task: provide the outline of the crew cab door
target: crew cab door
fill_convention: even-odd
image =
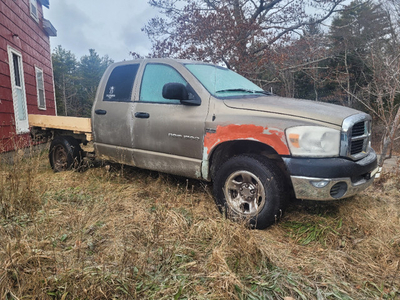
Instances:
[[[133,134],[134,108],[135,104],[132,100],[132,93],[134,82],[141,63],[122,63],[106,71],[100,84],[97,92],[96,99],[92,109],[92,124],[94,139],[94,144],[96,155],[119,162],[135,166],[133,154]]]
[[[147,63],[142,70],[142,78],[138,95],[139,100],[136,104],[134,114],[135,118],[133,130],[134,134],[135,162],[139,167],[161,171],[174,174],[197,178],[201,178],[201,166],[203,146],[203,140],[205,129],[205,121],[208,110],[209,98],[201,99],[202,93],[198,83],[193,81],[188,71],[180,64],[175,67],[167,64],[157,63]],[[163,86],[168,83],[180,83],[186,86],[190,97],[199,99],[199,106],[192,106],[184,105],[178,100],[165,99],[162,94]]]

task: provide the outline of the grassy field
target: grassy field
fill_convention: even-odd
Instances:
[[[0,299],[286,299],[400,299],[400,174],[386,174],[367,191],[353,198],[332,203],[296,202],[291,204],[281,222],[263,231],[250,230],[244,225],[228,221],[218,212],[210,193],[211,187],[204,183],[118,165],[97,166],[81,172],[53,173],[48,164],[46,152],[26,158],[16,155],[14,164],[0,163]]]

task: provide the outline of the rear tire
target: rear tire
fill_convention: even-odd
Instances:
[[[215,174],[215,179],[213,185],[213,189],[215,200],[221,212],[225,212],[228,218],[236,221],[245,220],[252,228],[263,229],[277,222],[281,216],[289,194],[285,189],[284,178],[280,169],[272,162],[266,158],[260,155],[240,155],[232,158],[222,164]]]
[[[53,140],[50,146],[50,150],[49,155],[50,164],[54,172],[59,172],[73,169],[77,169],[80,165],[82,157],[82,150],[77,140],[70,136],[56,136]]]

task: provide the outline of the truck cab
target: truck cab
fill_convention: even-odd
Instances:
[[[206,120],[208,116],[210,97],[207,91],[183,65],[173,60],[141,60],[128,63],[124,62],[111,66],[105,73],[98,89],[92,112],[92,123],[95,152],[102,157],[142,168],[154,170],[195,178],[203,178],[201,172],[203,139]],[[163,97],[163,87],[169,83],[178,83],[184,86],[187,93],[187,101],[176,99],[168,99]]]

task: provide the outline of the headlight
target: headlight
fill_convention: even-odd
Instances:
[[[329,128],[317,126],[299,126],[297,127],[292,127],[286,130],[286,135],[290,151],[293,156],[323,157],[328,157],[339,156],[340,142],[340,132],[341,131]]]

